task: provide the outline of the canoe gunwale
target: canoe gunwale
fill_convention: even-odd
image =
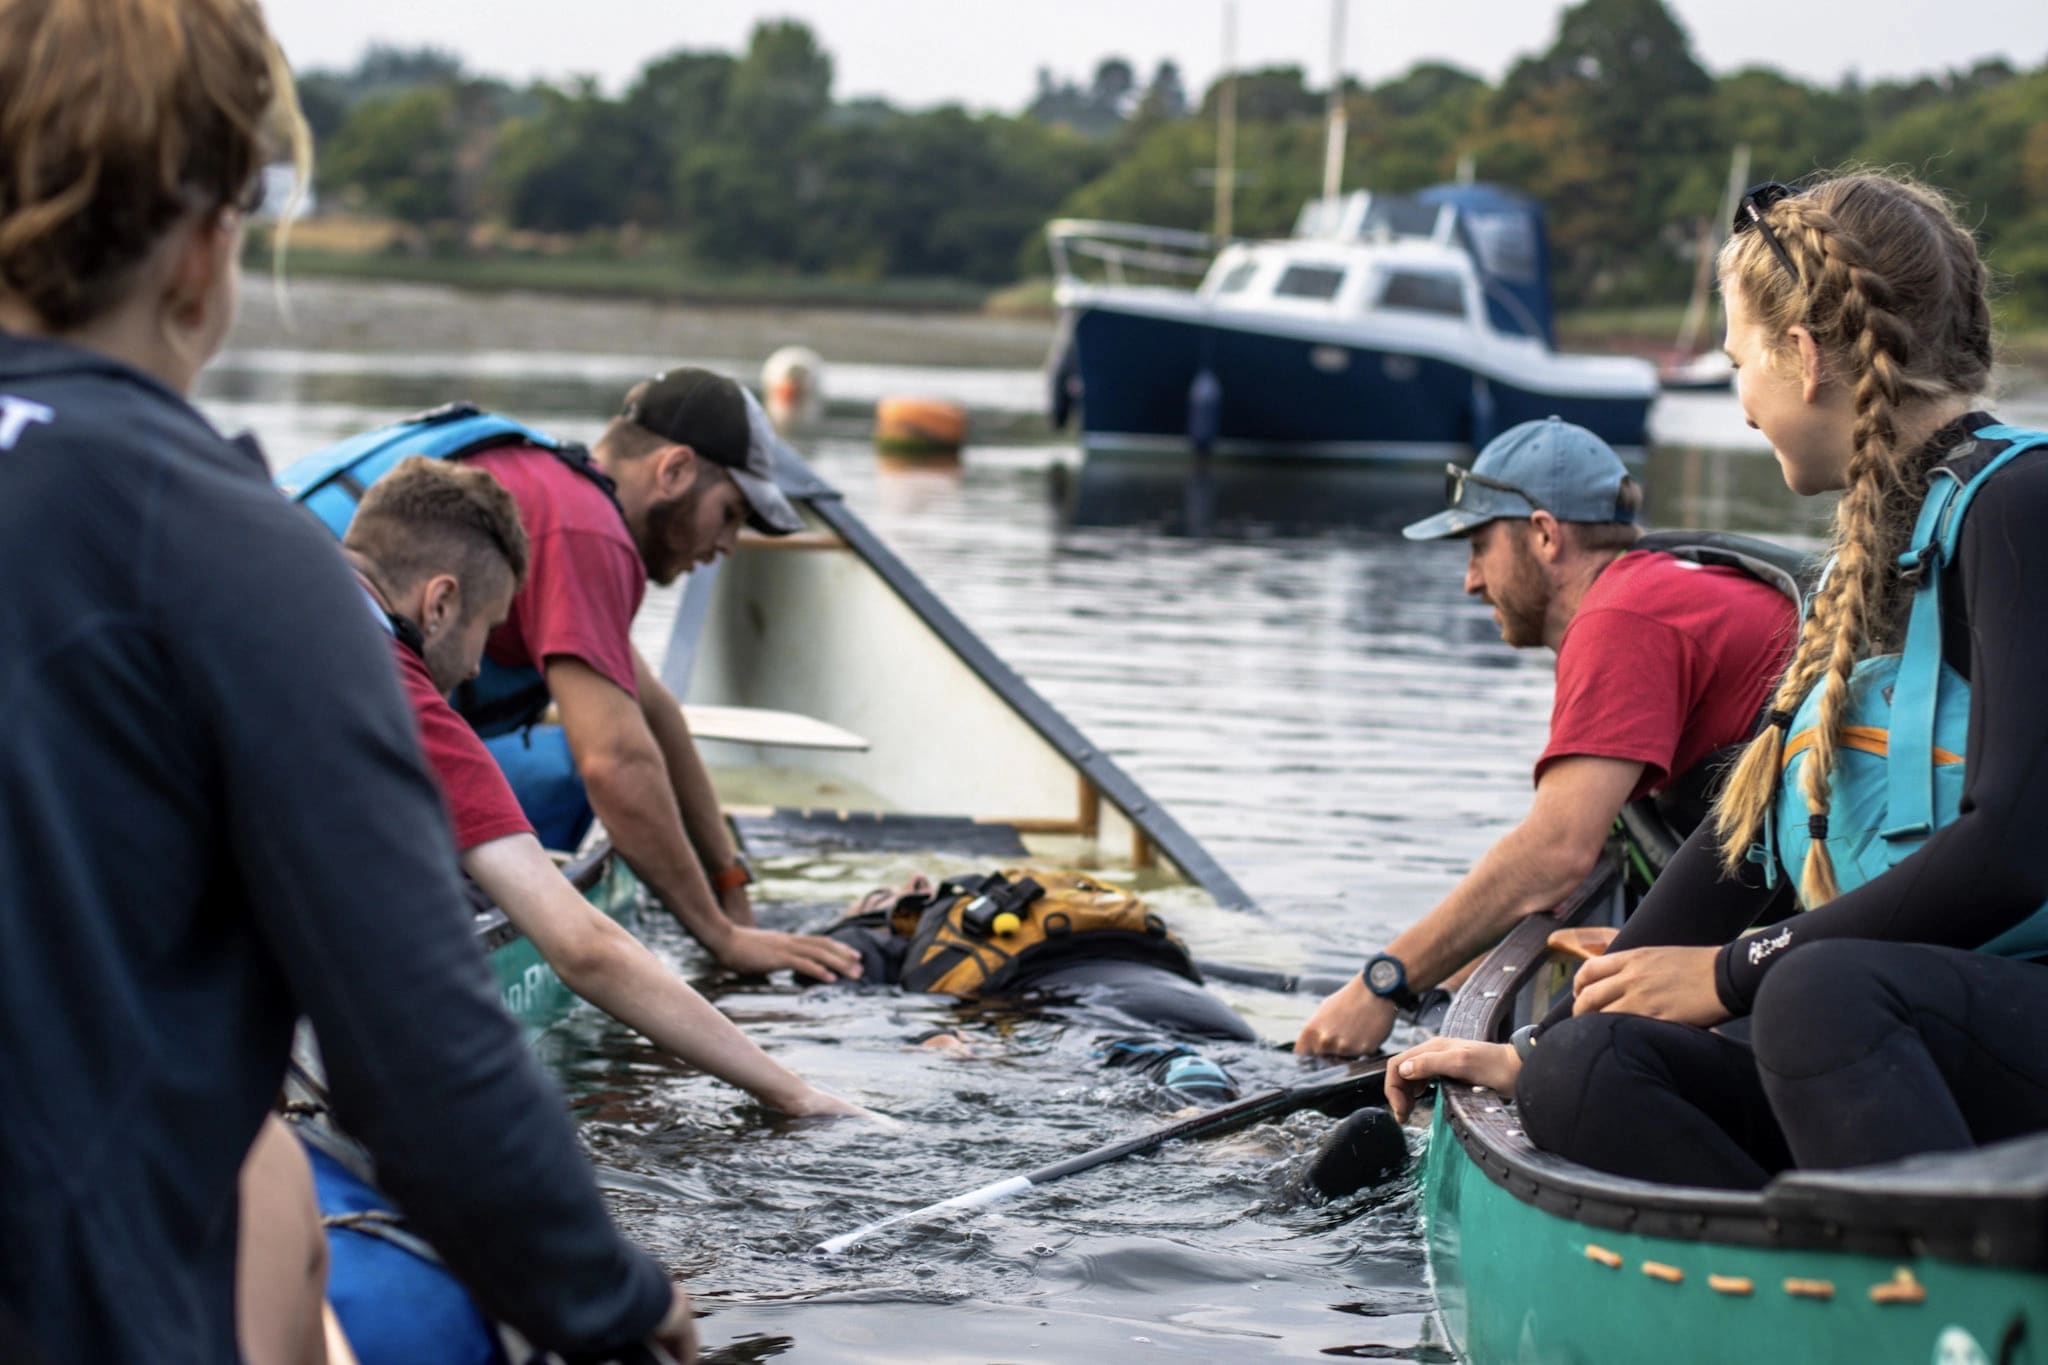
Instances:
[[[1682,1241],[1771,1248],[1862,1253],[1910,1260],[1925,1255],[1974,1264],[2048,1269],[2048,1135],[1851,1171],[1790,1172],[1756,1193],[1669,1185],[1609,1175],[1538,1150],[1522,1132],[1510,1098],[1468,1086],[1442,1088],[1438,1101],[1449,1129],[1472,1164],[1513,1197],[1546,1213],[1592,1227]],[[1457,995],[1444,1021],[1443,1036],[1498,1042],[1504,1037],[1520,996],[1547,955],[1546,937],[1606,889],[1598,869],[1559,916],[1539,915],[1524,921],[1487,958]]]

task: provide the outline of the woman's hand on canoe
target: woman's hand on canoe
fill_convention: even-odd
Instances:
[[[1720,999],[1714,978],[1718,947],[1661,946],[1640,948],[1594,957],[1580,966],[1574,981],[1574,1015],[1596,1012],[1626,1013],[1703,1027],[1713,1026],[1732,1017]]]
[[[1396,1119],[1405,1121],[1424,1089],[1431,1081],[1443,1080],[1483,1086],[1503,1095],[1512,1095],[1521,1069],[1521,1059],[1512,1045],[1484,1043],[1464,1039],[1434,1038],[1395,1056],[1388,1065],[1384,1086],[1388,1104]]]

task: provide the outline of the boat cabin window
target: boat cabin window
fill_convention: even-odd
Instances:
[[[1463,279],[1455,275],[1430,272],[1397,270],[1388,272],[1379,302],[1380,307],[1462,318],[1466,311]]]
[[[1275,297],[1323,300],[1333,299],[1340,289],[1346,272],[1343,267],[1306,264],[1289,265],[1273,288]]]
[[[1242,291],[1257,271],[1258,265],[1257,261],[1244,261],[1231,268],[1223,277],[1217,288],[1218,294],[1230,294]]]

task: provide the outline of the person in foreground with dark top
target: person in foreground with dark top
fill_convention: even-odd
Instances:
[[[387,1187],[490,1311],[564,1356],[601,1359],[648,1339],[687,1359],[696,1347],[687,1296],[613,1228],[563,1109],[486,982],[442,813],[381,635],[339,553],[320,526],[279,497],[254,446],[220,438],[185,398],[232,319],[244,220],[266,162],[286,145],[308,160],[290,77],[254,3],[235,0],[0,0],[0,584],[0,969],[0,1320],[31,1359],[216,1363],[235,1359],[236,1173],[281,1085],[295,1017],[318,1030],[339,1117],[372,1149]]]
[[[2048,795],[2048,717],[2037,694],[2048,665],[2036,607],[2048,576],[2048,439],[1973,410],[1993,367],[1985,268],[1971,236],[1937,192],[1883,175],[1852,175],[1797,191],[1771,184],[1749,192],[1719,263],[1740,400],[1750,424],[1769,437],[1789,487],[1808,495],[1840,488],[1832,563],[1762,727],[1720,795],[1714,822],[1694,834],[1605,954],[1578,970],[1575,1001],[1510,1045],[1439,1039],[1400,1055],[1388,1073],[1389,1100],[1404,1113],[1426,1079],[1445,1076],[1516,1094],[1525,1132],[1540,1147],[1617,1174],[1694,1185],[1755,1189],[1786,1167],[1843,1168],[1966,1148],[2048,1128],[2048,844],[2038,832]],[[1749,1044],[1714,1027],[1747,1016]]]

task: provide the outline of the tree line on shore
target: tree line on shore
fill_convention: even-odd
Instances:
[[[300,92],[320,150],[316,182],[322,207],[381,215],[409,225],[408,250],[459,254],[506,250],[657,255],[715,272],[863,280],[952,279],[995,285],[1046,273],[1041,227],[1062,214],[1200,229],[1211,223],[1220,83],[1191,102],[1170,62],[1143,78],[1122,58],[1104,58],[1085,82],[1042,71],[1035,98],[1016,115],[833,98],[833,60],[801,22],[760,23],[743,52],[678,51],[651,59],[615,98],[588,81],[519,87],[468,72],[448,53],[373,47],[353,70],[305,72]],[[1749,147],[1753,179],[1789,180],[1852,163],[1903,168],[1957,195],[1985,240],[2010,319],[2048,324],[2048,60],[2029,69],[2001,59],[1907,80],[1814,85],[1762,67],[1711,75],[1663,0],[1586,0],[1564,11],[1549,49],[1516,62],[1497,84],[1443,62],[1426,62],[1379,86],[1347,81],[1346,187],[1401,192],[1450,179],[1461,163],[1546,205],[1559,302],[1582,307],[1672,303],[1688,290],[1700,225],[1717,215],[1733,148]],[[1296,65],[1236,73],[1237,233],[1282,234],[1321,183],[1326,95]]]

